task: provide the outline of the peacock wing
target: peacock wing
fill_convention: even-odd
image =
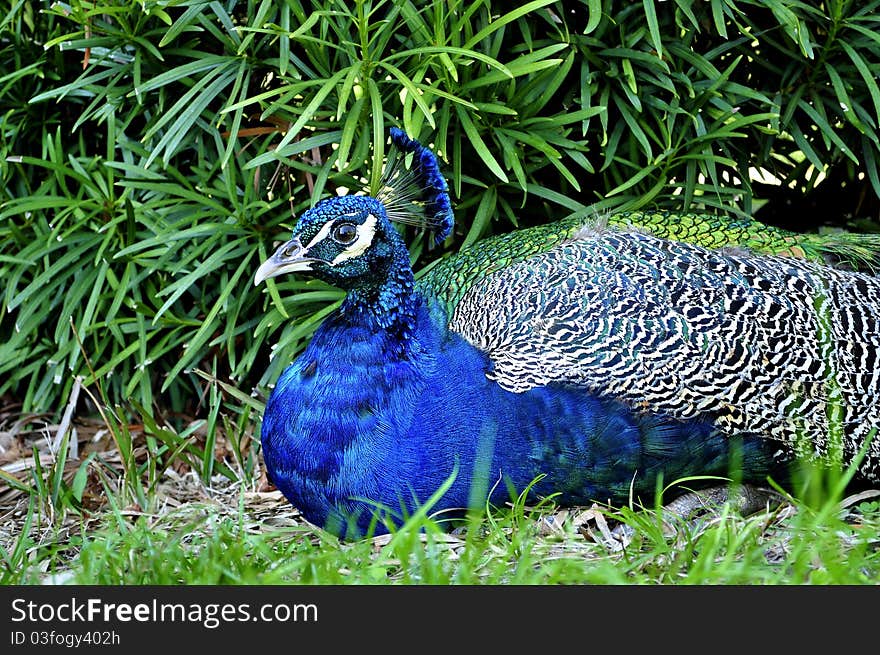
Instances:
[[[791,258],[711,250],[691,244],[662,239],[637,231],[588,228],[569,232],[544,249],[529,246],[535,254],[516,256],[515,244],[508,244],[508,257],[493,256],[494,269],[483,275],[468,274],[450,302],[449,328],[489,355],[494,367],[489,376],[514,393],[553,383],[578,385],[617,398],[645,412],[662,413],[681,419],[708,417],[726,434],[751,433],[781,440],[800,453],[852,457],[873,431],[880,430],[880,329],[877,317],[880,306],[880,279]],[[880,471],[880,438],[874,440],[861,469],[874,479]]]

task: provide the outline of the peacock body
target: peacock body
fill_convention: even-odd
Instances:
[[[288,272],[304,272],[347,290],[341,306],[319,326],[306,349],[280,376],[267,402],[262,425],[263,455],[270,478],[309,521],[347,537],[387,529],[386,520],[397,522],[441,489],[432,511],[445,512],[504,501],[529,487],[532,496],[556,493],[559,503],[620,502],[634,496],[651,500],[659,482],[695,475],[737,476],[745,482],[784,478],[793,457],[819,458],[840,467],[858,460],[858,474],[870,481],[880,478],[880,419],[880,358],[880,278],[822,264],[826,251],[870,258],[871,241],[841,236],[825,239],[773,230],[752,222],[662,214],[616,214],[600,220],[573,219],[489,238],[436,264],[416,282],[406,244],[393,222],[409,222],[432,227],[439,242],[453,226],[446,185],[429,150],[396,130],[391,135],[402,156],[392,158],[385,187],[377,197],[350,195],[323,200],[299,218],[291,239],[258,269],[255,282]],[[413,165],[405,169],[403,153],[412,153]]]

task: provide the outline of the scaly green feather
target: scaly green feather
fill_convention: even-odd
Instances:
[[[598,223],[620,229],[635,229],[659,237],[714,249],[731,248],[833,264],[846,268],[874,271],[880,268],[880,235],[839,232],[824,234],[791,232],[747,218],[735,218],[703,214],[662,211],[646,212],[635,211],[608,214],[599,218]],[[534,255],[542,253],[571,238],[589,221],[581,217],[572,217],[549,224],[494,236],[480,241],[478,248],[470,248],[436,263],[428,269],[432,273],[420,283],[444,302],[450,312],[475,281]]]

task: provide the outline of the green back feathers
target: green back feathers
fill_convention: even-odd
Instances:
[[[669,212],[631,212],[609,215],[607,224],[616,227],[633,227],[647,231],[655,236],[693,244],[712,249],[729,247],[744,248],[755,253],[793,257],[855,269],[865,269],[873,271],[880,267],[880,234],[860,234],[845,232],[835,232],[823,234],[809,233],[796,233],[761,223],[753,219],[694,214],[677,214]]]
[[[545,252],[562,242],[571,238],[581,229],[592,224],[598,227],[606,226],[613,229],[636,230],[658,237],[693,244],[712,249],[728,248],[743,249],[756,253],[784,256],[837,265],[848,268],[874,270],[880,267],[880,236],[839,232],[824,234],[801,234],[766,225],[752,219],[698,214],[681,214],[665,211],[650,212],[621,212],[598,217],[592,221],[577,216],[553,223],[490,237],[477,242],[471,247],[434,264],[419,281],[420,287],[437,298],[450,314],[461,298],[476,281],[537,254]]]
[[[516,231],[487,238],[479,241],[469,248],[436,263],[419,282],[420,286],[441,301],[449,314],[473,283],[491,274],[552,248],[571,236],[585,224],[583,218],[576,220],[565,220],[554,223]]]

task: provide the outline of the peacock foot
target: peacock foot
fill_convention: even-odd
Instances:
[[[769,511],[779,506],[784,500],[783,496],[772,490],[748,484],[736,486],[720,485],[684,493],[662,507],[664,535],[669,536],[696,532],[724,515],[724,507],[728,506],[740,516],[748,516],[764,510]],[[579,514],[574,520],[576,526],[585,537],[604,545],[612,552],[620,552],[630,544],[636,531],[629,523],[621,522],[610,527],[605,511],[595,506]]]

